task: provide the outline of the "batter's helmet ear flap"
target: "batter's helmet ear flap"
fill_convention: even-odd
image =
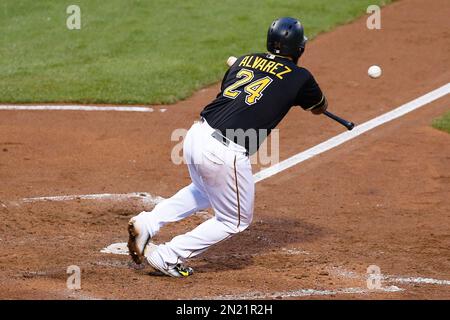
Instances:
[[[306,42],[307,44],[308,39],[305,35],[303,38],[303,40],[299,48],[300,50],[300,56],[304,53],[306,46]]]
[[[273,21],[269,28],[267,36],[267,48],[270,53],[290,57],[296,62],[303,52],[306,44],[307,39],[304,35],[304,30],[302,24],[296,19],[288,17],[284,17]],[[299,50],[299,48],[303,48],[303,50]]]
[[[305,35],[303,41],[301,44],[299,48],[299,52],[298,57],[294,57],[294,61],[296,65],[298,63],[298,61],[305,51],[306,44],[308,40],[308,39]]]
[[[301,42],[300,48],[302,48],[304,50],[308,41],[308,39],[305,35],[303,38],[302,44]]]
[[[299,55],[295,57],[292,57],[293,62],[296,64],[298,64],[298,62],[300,58],[303,53],[302,51],[301,53],[301,48],[299,54]]]

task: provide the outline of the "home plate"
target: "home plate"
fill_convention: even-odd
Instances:
[[[112,244],[105,248],[100,251],[102,253],[115,254],[124,255],[128,255],[129,253],[127,245],[127,243],[123,242],[125,243],[116,243]]]

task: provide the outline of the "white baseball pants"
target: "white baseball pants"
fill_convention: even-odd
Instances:
[[[169,267],[202,253],[211,246],[218,243],[247,228],[252,221],[254,204],[254,182],[249,158],[246,154],[246,149],[241,146],[230,141],[228,147],[211,136],[214,131],[204,120],[194,124],[187,133],[183,144],[184,158],[187,163],[192,183],[179,191],[174,196],[161,202],[150,212],[144,212],[140,214],[151,236],[155,235],[164,224],[181,220],[200,210],[210,208],[214,209],[215,216],[201,224],[193,230],[185,234],[174,237],[170,242],[158,246],[151,256],[159,260],[165,267]]]

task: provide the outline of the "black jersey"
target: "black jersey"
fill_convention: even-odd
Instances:
[[[264,139],[278,124],[288,112],[292,106],[300,106],[306,110],[322,106],[325,102],[325,97],[311,73],[304,68],[298,66],[288,59],[270,54],[259,53],[241,56],[226,73],[223,79],[220,92],[214,101],[207,105],[201,113],[210,126],[221,131],[223,135],[229,137],[232,131],[246,132],[250,130],[267,133],[258,136],[256,146],[249,145],[248,140],[244,143],[235,137],[231,139],[246,147],[251,155],[257,150]]]

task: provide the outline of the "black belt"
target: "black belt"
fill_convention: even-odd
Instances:
[[[220,130],[216,129],[215,130],[211,135],[212,137],[227,147],[230,145],[231,140],[226,137],[222,134]],[[202,117],[200,120],[202,123],[206,120]],[[244,155],[249,156],[249,152],[247,150]]]
[[[224,145],[228,147],[230,143],[230,140],[226,138],[226,137],[221,134],[219,130],[215,130],[211,135],[212,137]]]

